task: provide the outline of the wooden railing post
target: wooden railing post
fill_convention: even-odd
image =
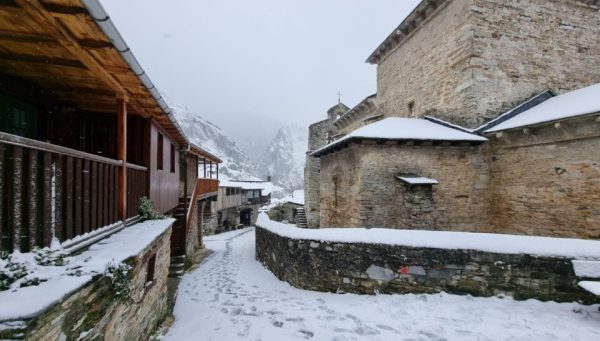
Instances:
[[[119,185],[118,202],[118,218],[123,221],[125,221],[127,217],[127,167],[126,163],[127,153],[127,102],[124,98],[118,99],[118,139],[117,154],[118,160],[123,161],[118,172]]]

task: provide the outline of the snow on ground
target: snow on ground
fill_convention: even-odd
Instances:
[[[336,228],[304,229],[270,220],[266,213],[260,213],[256,224],[272,232],[288,238],[317,240],[328,242],[369,243],[391,245],[399,245],[447,249],[464,249],[507,254],[525,254],[541,256],[567,257],[577,259],[600,260],[600,241],[565,238],[542,237],[486,233],[412,230],[403,230],[380,228]]]
[[[131,257],[136,256],[171,226],[175,219],[167,219],[147,221],[130,226],[91,246],[86,251],[74,256],[68,256],[64,258],[65,264],[61,266],[44,266],[37,263],[34,253],[14,253],[10,256],[14,262],[25,265],[27,269],[28,275],[12,284],[10,290],[0,291],[0,321],[31,318],[83,286],[92,279],[94,275],[102,274],[110,264],[116,265]],[[38,278],[45,281],[36,286],[18,287],[23,280]],[[3,262],[0,262],[0,270],[3,270]]]
[[[180,341],[195,340],[407,340],[600,340],[600,306],[584,306],[574,303],[543,302],[532,300],[518,302],[508,298],[477,298],[444,294],[424,295],[380,295],[374,296],[312,292],[294,288],[276,278],[255,260],[254,235],[253,227],[204,238],[207,247],[215,252],[196,270],[184,276],[181,282],[174,312],[176,322],[162,339]]]

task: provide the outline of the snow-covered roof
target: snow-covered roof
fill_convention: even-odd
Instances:
[[[600,112],[600,83],[569,92],[549,99],[536,106],[486,130],[485,133],[523,127],[568,118]]]
[[[424,119],[416,119],[395,117],[391,117],[359,128],[344,137],[316,150],[311,154],[318,157],[323,152],[343,143],[353,139],[402,140],[417,140],[440,141],[462,141],[483,142],[488,140],[484,137],[480,136]]]
[[[281,198],[281,202],[286,202],[300,205],[304,205],[304,190],[294,190],[292,194],[282,199]]]
[[[600,296],[600,282],[590,281],[583,281],[578,283],[579,286],[597,296]]]
[[[505,254],[524,254],[553,257],[566,257],[574,259],[593,260],[600,260],[600,241],[580,239],[544,237],[486,233],[455,232],[443,231],[402,230],[383,228],[336,228],[304,229],[272,221],[264,212],[258,215],[256,225],[275,233],[288,238],[340,243],[366,243],[415,247],[460,250],[477,250]]]
[[[437,180],[429,178],[424,177],[412,176],[397,176],[397,180],[398,179],[408,184],[413,185],[432,185],[440,183]]]
[[[273,183],[266,181],[254,181],[232,180],[219,180],[219,187],[235,187],[240,188],[243,190],[261,190],[261,194],[264,196],[271,194],[273,190]]]

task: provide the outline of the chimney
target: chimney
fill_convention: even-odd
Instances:
[[[271,176],[269,176],[271,175],[267,176],[267,182],[271,182]]]

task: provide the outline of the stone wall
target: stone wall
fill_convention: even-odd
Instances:
[[[472,73],[473,83],[470,90],[477,101],[475,110],[485,118],[493,118],[499,113],[513,107],[514,103],[521,102],[526,96],[548,89],[561,93],[600,82],[600,27],[599,23],[600,15],[598,9],[585,4],[581,1],[561,0],[472,0],[468,12],[473,36],[471,44],[472,54],[469,63],[469,69]]]
[[[486,296],[507,295],[519,300],[533,298],[543,300],[597,302],[597,298],[578,287],[571,261],[565,258],[537,257],[520,254],[500,254],[471,250],[454,250],[359,243],[336,243],[286,238],[261,228],[256,228],[256,258],[279,278],[298,288],[329,292],[345,292],[363,294],[388,293],[435,293],[444,291],[453,294],[470,294],[474,296]]]
[[[329,131],[333,129],[333,122],[328,119],[312,124],[309,128],[309,142],[304,173],[304,183],[306,216],[309,227],[314,228],[320,225],[319,219],[320,201],[320,160],[308,154],[313,151],[327,144],[327,135]]]
[[[39,316],[25,323],[23,330],[16,332],[24,332],[26,340],[46,341],[55,340],[146,340],[162,321],[167,311],[167,281],[170,258],[170,240],[171,228],[160,236],[139,255],[125,262],[133,267],[130,277],[131,303],[126,303],[115,296],[115,291],[109,278],[100,275],[81,289],[50,308]],[[146,281],[148,261],[154,255],[156,255],[154,280],[150,286]],[[9,334],[16,331],[5,330],[0,332],[0,338],[14,338]]]
[[[320,227],[362,226],[361,208],[363,203],[362,192],[365,189],[361,187],[361,179],[360,175],[361,165],[361,150],[354,145],[351,147],[338,152],[332,155],[321,157],[320,188]]]
[[[520,129],[501,133],[501,137],[489,136],[491,140],[488,147],[490,166],[493,218],[496,229],[515,234],[535,235],[600,239],[600,123],[594,117],[588,116],[561,122],[561,126],[557,129],[553,124],[528,128],[525,133]]]
[[[326,227],[380,227],[461,231],[470,231],[475,232],[485,230],[490,226],[489,177],[488,164],[477,146],[380,145],[364,140],[362,144],[351,144],[347,149],[322,157],[321,184],[321,226]],[[439,185],[427,186],[409,186],[395,177],[401,174],[412,174],[432,178],[439,181]],[[337,177],[337,188],[333,177]],[[335,197],[337,191],[337,206]]]
[[[426,19],[424,23],[379,63],[377,70],[377,82],[379,109],[387,116],[398,116],[409,117],[408,104],[414,101],[415,114],[418,118],[429,113],[437,117],[474,128],[528,97],[547,88],[560,92],[583,87],[600,81],[600,26],[598,22],[598,9],[577,1],[563,0],[448,0]]]
[[[434,14],[401,45],[383,59],[377,66],[377,100],[380,112],[387,116],[409,117],[409,103],[414,102],[415,116],[420,117],[431,111],[444,112],[435,116],[442,118],[453,117],[453,122],[478,121],[476,114],[472,112],[475,100],[469,86],[472,81],[472,73],[469,68],[470,47],[472,35],[468,18],[469,0],[449,0],[438,8]]]

